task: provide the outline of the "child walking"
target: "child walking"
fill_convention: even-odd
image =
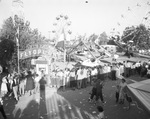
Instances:
[[[96,82],[94,81],[92,81],[92,85],[93,87],[90,94],[91,94],[89,98],[89,102],[93,102],[94,95],[95,97],[96,95]]]
[[[116,103],[118,103],[119,99],[120,87],[118,84],[116,87],[116,95],[115,93],[116,99]]]

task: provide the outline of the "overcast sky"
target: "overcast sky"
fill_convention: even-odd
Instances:
[[[88,3],[84,2],[87,0],[21,0],[25,3],[23,8],[25,19],[30,21],[31,27],[34,28],[38,28],[41,33],[47,37],[48,37],[49,31],[53,31],[53,23],[55,22],[55,18],[59,15],[61,14],[68,15],[72,23],[70,27],[71,31],[75,34],[90,34],[94,33],[99,34],[103,32],[104,31],[109,34],[112,30],[114,27],[116,31],[118,31],[122,32],[123,29],[127,26],[140,24],[142,20],[146,15],[149,10],[150,12],[150,5],[146,4],[149,0],[88,0]],[[3,21],[12,15],[12,0],[1,0],[0,5],[0,26],[2,25]]]

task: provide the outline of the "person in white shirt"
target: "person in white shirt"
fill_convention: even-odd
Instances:
[[[120,66],[119,70],[120,68],[120,75],[123,75],[124,73],[124,66],[121,62],[119,65]]]
[[[61,71],[58,71],[57,75],[59,79],[59,86],[63,86],[63,82],[64,76],[63,70],[59,70]]]
[[[111,67],[109,63],[107,66],[107,76],[110,80],[111,78]]]
[[[126,76],[129,77],[130,77],[131,65],[132,64],[128,61],[127,60],[126,67]]]
[[[91,83],[91,71],[88,67],[87,72],[87,77],[88,79],[87,81],[90,85]]]
[[[68,68],[66,68],[64,73],[65,79],[64,85],[68,87],[70,86],[69,76],[69,72],[70,72]]]
[[[103,67],[104,81],[106,77],[107,80],[108,78],[108,65],[106,63]]]
[[[123,61],[123,65],[124,69],[123,68],[124,71],[123,76],[126,77],[126,61]]]
[[[118,63],[116,66],[116,78],[119,79],[120,79],[120,65]]]
[[[24,95],[25,93],[25,81],[26,79],[24,74],[22,72],[19,77],[19,92],[20,96]]]
[[[78,71],[77,72],[77,88],[80,89],[81,89],[82,82],[83,76],[83,68],[80,67]]]
[[[84,68],[83,71],[83,78],[82,85],[83,83],[82,87],[85,88],[86,88],[87,84],[87,74],[88,76],[87,72],[88,73],[86,68]]]
[[[105,63],[102,69],[103,70],[103,74],[105,74],[107,71],[106,67],[107,69],[107,67]]]
[[[91,76],[92,75],[94,78],[98,73],[97,68],[92,68]]]
[[[100,79],[103,80],[104,80],[106,70],[105,69],[105,65],[101,67],[100,68]]]
[[[34,83],[35,81],[35,93],[39,93],[39,90],[40,86],[39,82],[41,78],[37,73],[35,76]]]
[[[17,95],[18,89],[18,76],[16,75],[14,75],[13,80],[12,86],[13,90],[14,97],[16,100],[16,101],[20,100],[18,98],[18,93]]]
[[[6,76],[2,78],[1,91],[1,92],[3,95],[4,97],[6,95],[8,91],[7,87],[7,83]]]
[[[150,78],[150,67],[148,67],[147,72],[147,78]]]
[[[95,67],[93,67],[91,71],[91,82],[97,78],[98,73],[98,69]]]

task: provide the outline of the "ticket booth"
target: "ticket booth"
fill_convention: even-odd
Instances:
[[[41,74],[42,70],[46,75],[49,75],[50,71],[49,73],[49,60],[47,60],[47,59],[43,57],[40,57],[37,59],[32,60],[32,64],[36,65],[35,66],[35,70],[37,74]]]
[[[50,84],[50,61],[44,57],[39,57],[38,59],[34,59],[32,62],[32,64],[36,65],[35,66],[35,70],[37,74],[41,75],[41,72],[45,72],[43,73],[45,74],[47,78],[46,77],[47,81],[47,84]]]
[[[37,65],[36,63],[36,71],[39,75],[41,72],[44,72],[44,74],[48,75],[49,71],[48,73],[48,65],[46,61],[44,61],[46,62],[36,61]]]

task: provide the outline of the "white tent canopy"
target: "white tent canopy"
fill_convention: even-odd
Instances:
[[[128,88],[137,99],[143,104],[146,109],[150,112],[150,79],[146,80],[138,82],[131,84],[130,84],[127,86]]]

